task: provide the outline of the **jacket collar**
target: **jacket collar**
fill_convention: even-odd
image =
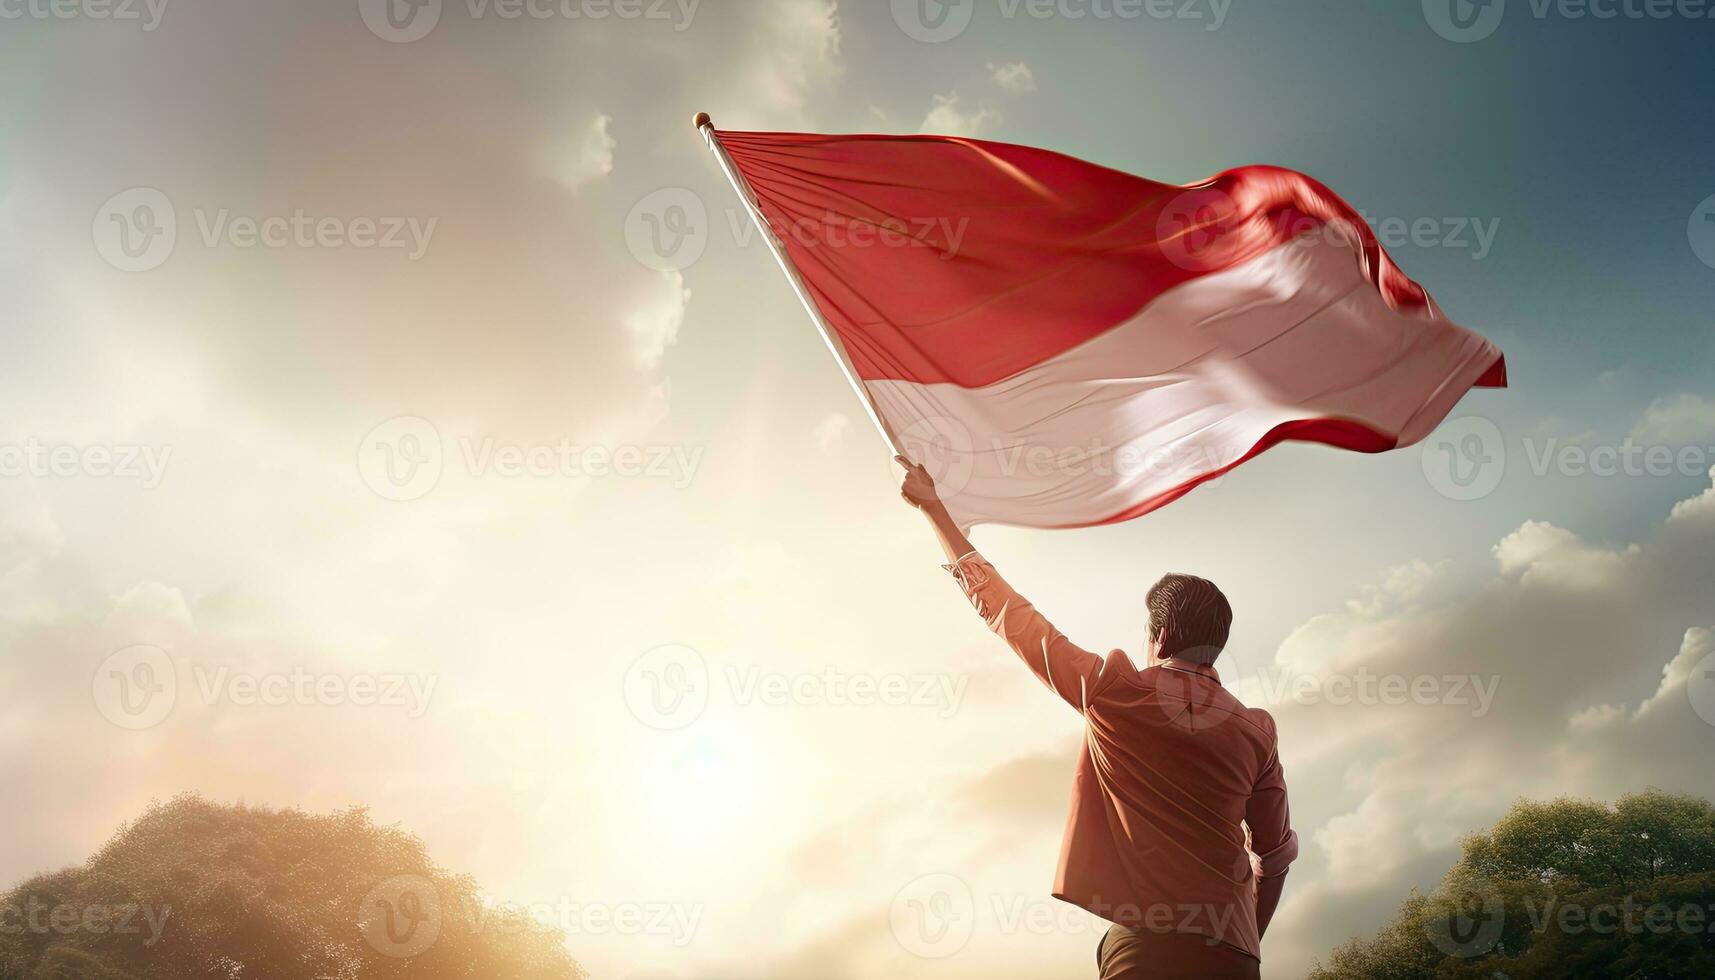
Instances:
[[[1166,659],[1155,665],[1161,668],[1205,676],[1213,680],[1218,684],[1221,683],[1218,671],[1211,665],[1205,665],[1171,659]]]

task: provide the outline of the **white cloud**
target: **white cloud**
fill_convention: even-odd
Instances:
[[[827,452],[840,442],[850,427],[850,418],[843,413],[835,411],[823,419],[814,427],[813,436],[818,446],[823,452]]]
[[[1025,63],[1021,61],[1014,63],[997,65],[991,62],[987,67],[995,84],[1007,92],[1017,94],[1033,92],[1038,88],[1033,70]]]
[[[810,125],[814,121],[811,110],[817,96],[844,71],[841,55],[842,34],[837,5],[833,0],[779,0],[772,4],[756,6],[762,20],[748,35],[755,47],[735,57],[741,75],[732,89],[742,111],[759,113],[771,129]]]
[[[1715,520],[1715,486],[1697,497],[1681,502],[1674,507],[1670,520],[1670,524],[1681,521]],[[1711,478],[1715,480],[1715,470],[1711,470]]]
[[[1635,440],[1652,444],[1687,445],[1715,437],[1715,402],[1690,393],[1686,393],[1658,399],[1650,405],[1631,433]]]
[[[957,92],[951,92],[945,95],[934,95],[932,107],[919,128],[919,133],[954,136],[977,137],[986,129],[1000,121],[1000,115],[989,106],[979,105],[974,111],[965,109]]]
[[[591,181],[605,177],[612,173],[617,142],[610,134],[612,117],[603,113],[597,115],[591,124],[568,140],[556,168],[556,175],[566,186],[574,190]]]
[[[1493,550],[1502,574],[1516,575],[1525,586],[1541,585],[1565,587],[1575,589],[1598,589],[1611,584],[1626,572],[1626,565],[1638,554],[1635,547],[1622,552],[1607,551],[1590,545],[1574,533],[1544,522],[1529,521],[1501,541]]]
[[[633,337],[638,364],[651,369],[660,365],[667,349],[676,343],[678,332],[683,322],[691,295],[680,271],[668,269],[660,273],[666,289],[647,305],[633,311],[625,320],[626,329]]]
[[[1427,703],[1309,703],[1288,697],[1258,702],[1254,686],[1239,691],[1277,716],[1299,833],[1315,846],[1306,848],[1264,952],[1271,969],[1295,976],[1341,940],[1372,931],[1389,918],[1411,888],[1431,885],[1456,857],[1460,836],[1493,823],[1518,796],[1549,798],[1566,795],[1605,799],[1654,786],[1672,791],[1715,794],[1715,775],[1684,765],[1684,749],[1715,737],[1687,698],[1694,668],[1715,646],[1715,493],[1714,489],[1679,506],[1658,532],[1637,543],[1606,549],[1551,523],[1528,521],[1493,547],[1493,573],[1459,578],[1448,568],[1397,570],[1341,612],[1315,617],[1282,645],[1274,664],[1323,680],[1371,675],[1434,678],[1437,695]],[[1472,683],[1493,684],[1491,710],[1475,709]],[[1459,692],[1442,679],[1461,678]]]

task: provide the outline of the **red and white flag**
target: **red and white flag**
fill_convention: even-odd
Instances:
[[[1374,454],[1426,437],[1472,386],[1504,387],[1504,357],[1491,343],[1447,320],[1425,291],[1393,265],[1358,212],[1303,173],[1272,167],[1243,167],[1188,186],[1158,183],[1044,150],[963,138],[717,132],[705,130],[782,246],[781,258],[897,448],[932,469],[951,514],[960,522],[1070,528],[1123,521],[1159,508],[1283,440],[1309,441]]]

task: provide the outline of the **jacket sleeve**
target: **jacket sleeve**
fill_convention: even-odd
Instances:
[[[1258,857],[1260,865],[1259,877],[1276,877],[1284,874],[1298,855],[1298,839],[1291,827],[1286,785],[1270,720],[1270,738],[1267,757],[1247,804],[1245,820],[1252,838],[1251,848]]]
[[[1070,705],[1082,713],[1093,694],[1104,664],[1100,657],[1073,644],[1025,599],[1013,590],[985,559],[974,551],[943,567],[951,572],[977,611],[992,631],[1006,641],[1038,678]]]

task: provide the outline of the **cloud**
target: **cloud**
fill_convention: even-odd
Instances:
[[[1632,431],[1632,437],[1638,441],[1652,444],[1685,445],[1715,438],[1715,403],[1690,392],[1674,396],[1661,398],[1652,403]]]
[[[1715,486],[1712,489],[1701,494],[1697,497],[1678,503],[1672,511],[1670,523],[1681,521],[1697,523],[1715,519]],[[1711,477],[1715,480],[1715,470],[1711,470]]]
[[[154,376],[154,366],[123,373],[167,414],[243,416],[327,451],[348,452],[351,426],[404,414],[461,419],[516,440],[591,439],[615,426],[641,427],[639,408],[661,382],[624,327],[634,321],[663,338],[674,319],[661,311],[659,276],[610,244],[631,199],[606,199],[616,163],[612,124],[627,107],[596,105],[589,94],[637,51],[586,41],[620,28],[579,24],[587,51],[549,59],[496,55],[519,42],[521,24],[447,16],[434,41],[386,49],[346,11],[307,8],[260,13],[208,4],[144,46],[113,46],[91,60],[41,58],[34,110],[11,138],[7,199],[38,203],[0,208],[7,238],[27,237],[36,248],[0,260],[21,265],[20,363],[0,373],[30,376],[64,346],[89,348],[98,364],[129,350],[184,365],[186,378]],[[119,274],[91,244],[91,219],[115,193],[143,185],[165,194],[177,216],[177,245],[161,266],[142,274]],[[309,221],[410,220],[435,228],[420,256],[405,248],[238,247],[204,230],[219,223],[298,215]],[[277,57],[281,37],[315,38],[317,70],[286,84]],[[199,106],[142,118],[123,100],[82,98],[89,89],[146,92],[160,104]],[[202,404],[172,403],[188,393],[201,395]]]
[[[958,789],[956,799],[972,818],[1013,822],[1027,830],[1047,828],[1058,829],[1063,825],[1073,780],[1072,775],[1077,756],[1075,743],[1063,750],[1020,757],[1004,762]]]
[[[1574,590],[1600,590],[1611,586],[1627,572],[1627,564],[1637,556],[1636,547],[1620,552],[1609,551],[1589,545],[1574,533],[1544,522],[1530,521],[1502,540],[1493,550],[1502,574],[1517,575],[1523,586],[1561,587]]]
[[[833,412],[820,421],[813,430],[813,437],[819,449],[825,453],[831,451],[843,438],[850,427],[850,418],[842,412]]]
[[[567,187],[574,190],[589,182],[610,175],[614,167],[614,152],[618,143],[609,133],[613,118],[606,114],[598,114],[591,125],[569,139],[562,152],[556,174]]]
[[[681,273],[675,270],[664,270],[661,274],[665,288],[651,305],[640,308],[629,314],[625,321],[626,330],[634,337],[637,362],[647,368],[654,368],[660,365],[667,349],[676,343],[679,329],[682,325],[691,296]]]
[[[739,50],[730,63],[737,69],[723,96],[741,112],[765,121],[758,128],[778,129],[811,127],[816,119],[814,106],[843,72],[841,52],[842,35],[837,3],[832,0],[776,0],[752,7],[757,16],[734,41]]]
[[[1032,69],[1023,61],[1014,63],[997,65],[991,61],[987,66],[994,83],[1007,92],[1015,94],[1034,92],[1037,88],[1036,80]]]
[[[963,108],[958,92],[951,92],[945,95],[934,95],[933,106],[918,129],[920,133],[953,136],[977,137],[985,130],[1000,121],[1000,115],[988,106],[980,106],[972,112]]]
[[[1426,700],[1400,703],[1258,694],[1268,685],[1231,678],[1250,702],[1270,709],[1277,718],[1298,829],[1308,843],[1264,951],[1270,965],[1294,976],[1340,941],[1381,925],[1411,888],[1431,885],[1456,856],[1459,838],[1495,821],[1518,796],[1607,798],[1651,787],[1715,794],[1715,775],[1683,766],[1685,746],[1706,743],[1715,732],[1693,709],[1687,691],[1695,665],[1710,653],[1715,596],[1715,488],[1675,508],[1663,526],[1643,541],[1618,547],[1602,547],[1563,527],[1528,521],[1495,545],[1488,573],[1460,573],[1461,562],[1394,576],[1339,612],[1316,617],[1284,642],[1269,669],[1309,678],[1318,691],[1366,674],[1425,684]],[[1473,691],[1493,684],[1492,709],[1479,710]]]

